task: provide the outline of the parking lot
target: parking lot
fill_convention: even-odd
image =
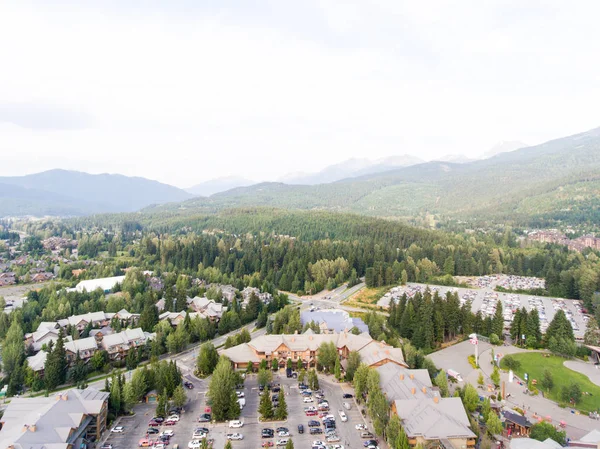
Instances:
[[[280,384],[285,395],[288,408],[288,420],[281,422],[260,423],[258,409],[260,397],[256,374],[247,376],[243,390],[246,402],[240,417],[244,424],[242,428],[230,429],[227,423],[198,423],[198,416],[203,413],[206,405],[205,395],[209,380],[198,380],[187,375],[185,380],[191,380],[195,388],[187,391],[188,401],[180,417],[180,421],[174,426],[160,425],[159,430],[172,430],[174,434],[170,441],[170,447],[177,443],[180,449],[187,449],[195,427],[205,427],[209,429],[209,438],[214,439],[213,447],[219,449],[225,446],[227,433],[243,433],[243,441],[232,441],[233,448],[260,448],[265,442],[272,442],[274,446],[279,438],[276,433],[274,438],[261,439],[261,429],[283,427],[287,427],[296,448],[310,448],[314,440],[326,441],[325,434],[310,435],[308,421],[313,420],[322,421],[318,416],[305,416],[305,407],[317,405],[316,398],[314,403],[304,403],[296,379],[286,378],[285,371],[274,373],[273,382]],[[330,405],[330,412],[335,418],[337,432],[341,441],[326,445],[338,444],[351,449],[363,448],[363,441],[360,437],[360,432],[354,428],[356,424],[365,423],[353,399],[342,399],[344,393],[353,393],[351,388],[334,382],[331,376],[327,377],[319,376],[320,386]],[[154,415],[156,404],[140,404],[135,407],[135,417],[121,417],[115,425],[125,426],[123,433],[109,433],[106,443],[113,445],[114,449],[129,449],[138,447],[140,440],[147,437],[148,423]],[[343,410],[348,418],[347,422],[342,422],[338,410]],[[299,435],[298,424],[304,425],[304,433]],[[348,402],[351,406],[350,410],[343,408],[342,402]],[[149,435],[149,440],[156,440],[158,435]]]

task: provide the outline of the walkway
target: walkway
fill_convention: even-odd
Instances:
[[[582,361],[569,360],[564,362],[564,366],[577,372],[585,375],[589,378],[591,382],[599,386],[600,386],[600,365],[594,365],[590,363],[586,363]]]

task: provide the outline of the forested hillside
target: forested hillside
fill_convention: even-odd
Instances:
[[[570,253],[564,247],[550,246],[520,247],[512,232],[458,235],[415,228],[398,222],[356,215],[326,212],[308,212],[267,209],[237,209],[216,214],[166,217],[140,214],[99,216],[76,219],[63,224],[46,226],[42,223],[29,223],[24,229],[29,232],[64,233],[71,229],[85,233],[80,246],[90,239],[93,244],[86,246],[99,252],[126,249],[140,261],[138,266],[159,271],[178,271],[206,276],[213,282],[233,282],[246,276],[257,276],[258,283],[266,282],[282,290],[301,291],[317,291],[366,275],[368,283],[374,286],[390,285],[402,281],[435,282],[452,282],[447,276],[504,273],[545,277],[549,295],[584,299],[591,309],[593,293],[600,289],[600,260],[592,251],[588,254]],[[341,258],[345,263],[332,264]],[[320,262],[323,269],[313,267]]]
[[[559,220],[592,223],[599,212],[595,200],[598,196],[598,172],[600,168],[600,128],[587,132],[503,154],[487,159],[464,164],[455,164],[444,162],[432,162],[372,175],[313,186],[293,186],[280,183],[266,183],[235,189],[205,198],[150,208],[144,212],[196,213],[200,211],[212,211],[230,207],[263,205],[296,209],[322,209],[354,212],[367,215],[390,217],[412,217],[427,214],[461,218],[487,218],[503,221],[531,222],[543,220],[549,223]]]

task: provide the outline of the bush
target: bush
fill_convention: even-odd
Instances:
[[[499,345],[501,342],[499,337],[495,333],[491,333],[489,337],[490,344],[495,345]]]
[[[468,358],[469,363],[474,369],[478,369],[479,367],[476,363],[474,355],[469,355]]]
[[[519,369],[521,365],[520,361],[516,360],[512,355],[507,355],[503,358],[503,362],[506,367],[507,368],[511,370],[516,371]]]

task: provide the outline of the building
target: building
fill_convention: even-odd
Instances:
[[[510,442],[510,448],[513,449],[562,449],[562,446],[557,442],[549,438],[543,441],[539,441],[534,439],[528,438],[513,438]]]
[[[39,351],[38,353],[33,356],[27,357],[26,361],[29,367],[36,373],[43,377],[44,373],[45,365],[47,357],[47,352],[43,351]]]
[[[223,313],[228,309],[221,304],[216,302],[205,297],[196,297],[192,298],[188,298],[187,302],[190,308],[201,315],[202,317],[207,318],[214,322],[220,320]]]
[[[519,414],[508,411],[504,411],[502,414],[504,426],[509,436],[510,437],[514,437],[529,436],[531,430],[532,424],[526,417]]]
[[[327,309],[329,310],[305,311],[302,312],[300,317],[302,326],[308,323],[313,322],[319,325],[320,331],[322,333],[336,333],[348,331],[355,327],[362,333],[364,332],[368,332],[368,327],[361,318],[352,318],[348,312],[338,309]]]
[[[426,369],[410,369],[391,363],[387,363],[375,368],[379,374],[381,390],[391,404],[391,410],[398,415],[409,440],[409,444],[414,447],[420,444],[424,447],[442,447],[446,449],[456,449],[475,448],[476,436],[471,430],[469,419],[460,398],[442,398],[437,387],[433,387],[429,373]]]
[[[246,368],[251,361],[257,367],[262,359],[270,362],[274,359],[278,360],[280,367],[284,367],[288,358],[305,367],[316,367],[319,347],[322,343],[331,342],[335,344],[344,366],[345,360],[351,351],[358,351],[362,361],[370,366],[376,367],[389,362],[407,367],[403,357],[402,350],[372,339],[368,334],[355,335],[347,332],[328,334],[316,334],[310,330],[302,334],[282,335],[263,335],[247,343],[244,343],[222,351],[232,362],[235,368]]]
[[[80,359],[86,362],[96,353],[98,349],[98,345],[96,340],[93,336],[91,337],[65,342],[64,348],[65,346],[67,360],[69,364],[73,364],[77,358],[77,354],[79,354]]]
[[[101,434],[106,428],[108,394],[90,387],[84,390],[73,389],[47,397],[23,398],[12,398],[0,420],[2,427],[0,431],[0,447],[14,449],[86,449],[89,444],[100,439]]]
[[[103,278],[81,281],[76,285],[75,290],[80,293],[85,291],[92,292],[98,289],[102,290],[105,293],[110,293],[113,289],[116,284],[121,284],[125,278],[125,276],[115,276],[113,277]]]
[[[600,448],[600,430],[593,430],[578,440],[571,440],[567,443],[569,447],[575,447],[592,449],[596,449]]]
[[[106,350],[111,360],[121,360],[125,358],[129,350],[137,348],[144,345],[155,336],[152,334],[146,334],[140,327],[135,329],[126,329],[122,332],[104,336],[100,344],[103,349]],[[95,341],[95,337],[89,337],[92,339]]]
[[[243,300],[242,304],[247,305],[253,293],[262,303],[267,304],[271,302],[273,298],[271,294],[267,292],[261,292],[259,288],[253,287],[247,287],[241,292]]]

